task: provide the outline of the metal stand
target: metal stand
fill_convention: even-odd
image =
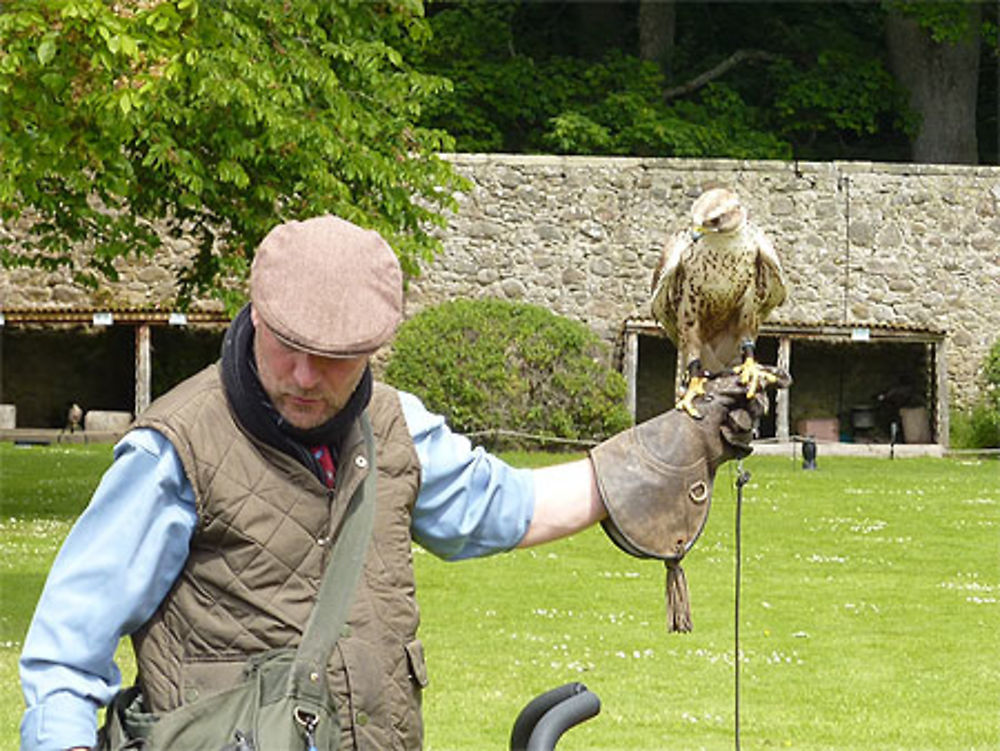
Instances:
[[[737,491],[735,517],[735,581],[734,604],[734,727],[735,749],[739,751],[741,737],[740,720],[740,611],[742,558],[741,523],[743,495],[743,487],[749,482],[751,475],[744,467],[741,459],[738,465],[738,474],[736,482]]]

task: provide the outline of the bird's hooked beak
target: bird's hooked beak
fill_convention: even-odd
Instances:
[[[695,226],[691,231],[691,237],[692,241],[696,241],[700,239],[706,232],[705,228],[701,226]]]

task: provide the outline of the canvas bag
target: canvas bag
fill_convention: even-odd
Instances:
[[[100,731],[96,751],[164,751],[168,749],[195,751],[336,751],[341,737],[336,709],[328,694],[326,666],[345,623],[360,575],[374,524],[375,502],[375,453],[371,427],[366,414],[360,419],[368,461],[368,471],[361,486],[351,497],[311,615],[299,647],[271,650],[248,658],[239,684],[157,716],[146,711],[137,685],[119,692],[108,707],[105,725]]]

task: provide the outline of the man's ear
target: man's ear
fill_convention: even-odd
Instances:
[[[255,329],[258,328],[259,323],[258,319],[258,315],[255,308],[251,304],[250,310],[251,320],[253,325]]]

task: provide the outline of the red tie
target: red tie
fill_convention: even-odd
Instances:
[[[327,487],[333,488],[336,470],[333,461],[332,456],[327,446],[324,445],[312,448],[312,453],[321,466]]]

